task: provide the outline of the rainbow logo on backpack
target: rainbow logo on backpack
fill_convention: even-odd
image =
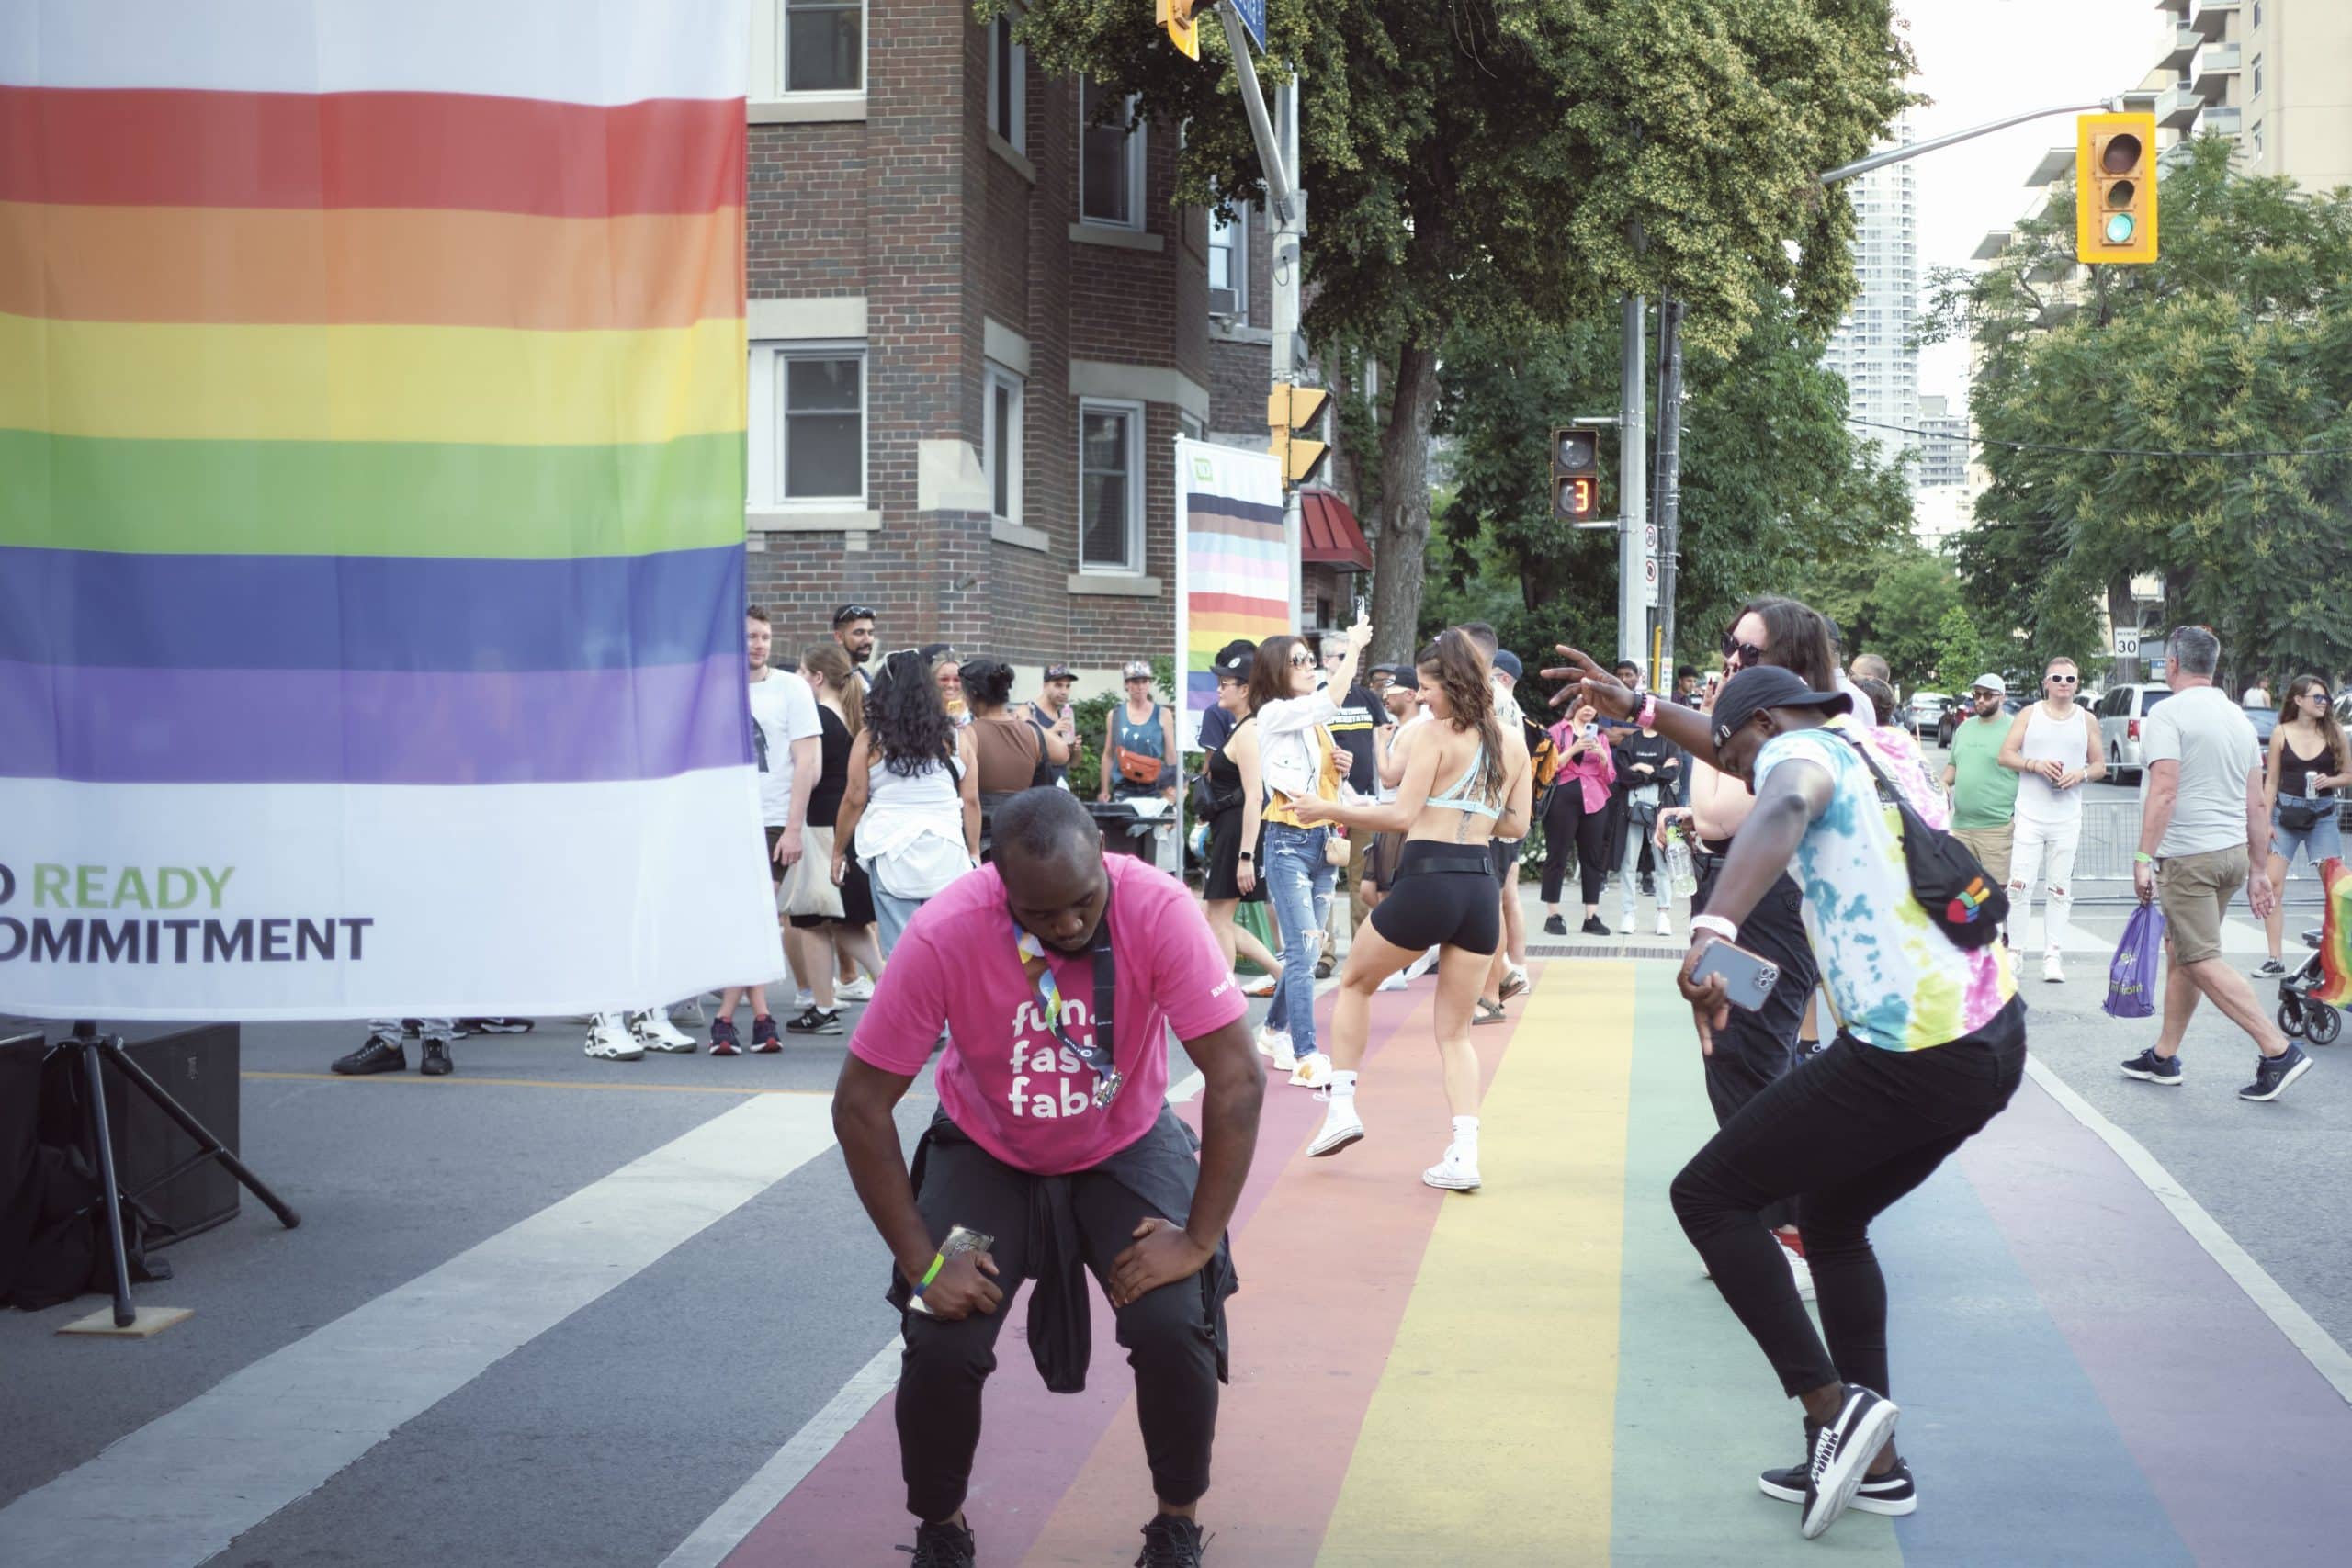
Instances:
[[[1981,877],[1973,881],[1947,904],[1946,919],[1955,924],[1966,925],[1974,923],[1992,897],[1992,890]]]

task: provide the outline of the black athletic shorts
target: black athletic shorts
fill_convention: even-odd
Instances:
[[[779,886],[784,879],[786,868],[780,864],[775,858],[775,849],[786,829],[783,826],[765,826],[764,830],[765,844],[768,854],[768,866],[771,875],[772,886]]]
[[[1487,847],[1410,840],[1405,844],[1398,870],[1380,904],[1367,916],[1376,933],[1394,945],[1417,952],[1441,944],[1491,956],[1501,941],[1501,912],[1493,877],[1493,857]]]

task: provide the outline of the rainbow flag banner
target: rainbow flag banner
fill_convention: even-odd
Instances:
[[[1236,637],[1258,640],[1295,630],[1293,598],[1299,547],[1286,527],[1279,463],[1271,454],[1181,438],[1176,444],[1178,543],[1178,648],[1180,739],[1187,750],[1195,744],[1201,717],[1216,702],[1215,655]]]
[[[745,0],[245,0],[228,7],[152,0],[28,0],[0,9],[0,995],[8,1010],[46,1016],[228,1018],[539,1013],[648,1005],[782,971],[761,845],[743,652]]]

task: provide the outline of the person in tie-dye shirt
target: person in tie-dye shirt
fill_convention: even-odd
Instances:
[[[1815,691],[1790,670],[1760,666],[1737,672],[1718,695],[1711,725],[1716,766],[1756,791],[1756,806],[1735,840],[1694,931],[1679,986],[1692,1004],[1702,1052],[1730,1020],[1724,980],[1691,978],[1711,946],[1738,941],[1739,925],[1784,870],[1802,884],[1806,924],[1840,1028],[1831,1047],[1752,1098],[1676,1177],[1670,1195],[1678,1216],[1725,1299],[1805,1413],[1806,1462],[1758,1477],[1766,1495],[1803,1504],[1803,1534],[1816,1537],[1849,1505],[1888,1514],[1916,1508],[1915,1483],[1891,1441],[1896,1410],[1888,1396],[1887,1289],[1867,1234],[1871,1220],[1914,1188],[2007,1105],[2022,1077],[2025,1019],[2001,942],[1965,952],[1941,933],[1912,892],[1903,853],[1901,816],[1881,801],[1855,726],[1829,723],[1854,705],[1848,694]],[[1767,1204],[1799,1194],[1826,1348],[1758,1215]]]

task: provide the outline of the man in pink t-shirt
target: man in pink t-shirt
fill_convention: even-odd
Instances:
[[[1222,1303],[1234,1285],[1225,1232],[1251,1162],[1264,1079],[1245,1024],[1246,1005],[1198,908],[1180,883],[1131,856],[1106,857],[1086,807],[1066,791],[1043,787],[1012,796],[995,814],[996,859],[933,897],[906,928],[852,1041],[835,1093],[834,1123],[854,1183],[895,1259],[889,1297],[902,1309],[903,1361],[896,1410],[918,1563],[969,1568],[975,1546],[962,1513],[1003,1300],[1032,1278],[1028,1338],[1049,1389],[1082,1389],[1090,1330],[1080,1268],[1093,1272],[1115,1310],[1118,1342],[1128,1350],[1159,1511],[1144,1530],[1151,1562],[1197,1564],[1202,1537],[1193,1515],[1205,1490],[1226,1345]],[[945,1030],[948,1041],[933,1075],[941,1107],[907,1168],[892,1112]],[[1171,1029],[1205,1080],[1199,1147],[1165,1105]],[[941,1246],[955,1225],[994,1238],[987,1247],[943,1258]]]

